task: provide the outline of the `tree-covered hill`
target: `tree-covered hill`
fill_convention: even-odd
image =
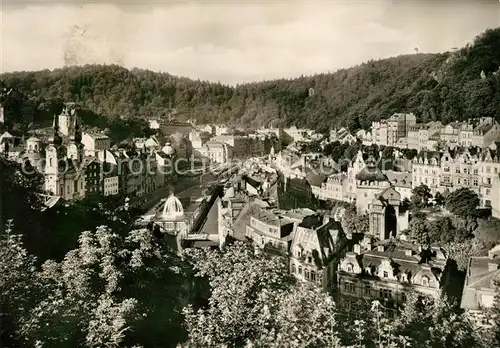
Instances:
[[[27,96],[36,110],[34,118],[36,123],[50,116],[41,113],[39,105],[56,98],[78,102],[96,114],[106,117],[165,117],[172,114],[179,119],[196,119],[198,123],[211,122],[223,122],[244,125],[248,127],[287,125],[305,126],[321,130],[337,125],[347,126],[354,130],[360,127],[366,128],[373,121],[386,118],[395,112],[414,112],[421,121],[434,120],[448,121],[484,116],[494,116],[500,120],[500,28],[488,30],[477,37],[474,42],[457,51],[438,54],[422,54],[406,55],[375,61],[370,61],[348,69],[342,69],[330,74],[324,74],[238,85],[233,87],[222,84],[177,77],[167,74],[138,69],[130,70],[117,66],[90,65],[43,71],[5,73],[0,77],[7,87]],[[17,93],[12,93],[6,97],[6,114],[15,119],[22,118],[22,108],[18,107],[19,101],[8,102]]]

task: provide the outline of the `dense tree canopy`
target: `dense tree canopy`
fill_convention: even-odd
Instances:
[[[7,119],[40,121],[49,119],[52,113],[40,110],[39,105],[58,106],[50,101],[56,98],[78,102],[95,114],[107,117],[174,117],[182,120],[194,118],[199,122],[223,122],[243,125],[248,127],[290,125],[305,126],[325,132],[331,126],[346,126],[353,130],[367,127],[374,121],[389,117],[393,112],[414,112],[421,121],[439,120],[446,122],[468,118],[494,115],[500,119],[500,74],[496,73],[500,65],[500,29],[493,29],[481,34],[474,43],[454,53],[405,55],[377,61],[370,61],[349,69],[342,69],[332,73],[238,85],[233,87],[211,82],[196,81],[167,74],[138,69],[128,70],[118,66],[87,65],[82,67],[71,67],[49,71],[4,73],[0,77],[6,85],[29,96],[24,98],[17,92],[9,94],[5,101]],[[314,88],[315,93],[310,96],[308,88]]]
[[[480,203],[478,195],[475,192],[468,188],[460,188],[448,194],[445,201],[445,207],[451,212],[456,215],[464,217],[477,215],[477,209]]]

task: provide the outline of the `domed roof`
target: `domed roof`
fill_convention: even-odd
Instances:
[[[167,142],[163,148],[162,147],[162,152],[163,152],[168,155],[172,155],[174,154],[174,150],[173,147],[172,147],[170,142]]]
[[[367,160],[366,164],[367,163],[365,167],[356,175],[356,179],[362,181],[374,182],[378,182],[387,181],[387,179],[386,175],[382,173],[382,172],[376,165],[374,158],[372,156]]]
[[[172,219],[176,219],[182,217],[184,214],[183,208],[182,204],[179,199],[172,194],[171,194],[167,200],[165,201],[164,208],[162,214],[162,218],[169,220]]]
[[[32,136],[25,141],[29,142],[40,142],[40,139],[35,136]]]

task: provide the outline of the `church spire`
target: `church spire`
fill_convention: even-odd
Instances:
[[[73,134],[70,135],[70,140],[74,143],[81,143],[82,137],[81,131],[80,128],[77,117],[75,117],[74,126],[74,130]]]
[[[54,114],[53,130],[53,134],[52,135],[49,139],[49,142],[54,145],[59,146],[62,144],[62,139],[59,134],[59,126],[58,122],[59,118],[58,118],[57,114]]]

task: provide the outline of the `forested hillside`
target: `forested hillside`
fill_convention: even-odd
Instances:
[[[353,130],[361,127],[366,128],[372,121],[386,118],[395,112],[414,112],[422,121],[439,120],[446,122],[473,117],[490,116],[500,117],[500,28],[487,31],[476,38],[473,43],[457,51],[438,54],[415,54],[368,62],[352,68],[339,70],[333,73],[239,85],[233,87],[211,82],[196,81],[167,74],[138,69],[128,70],[118,66],[91,65],[43,71],[6,73],[0,77],[8,88],[15,88],[14,92],[5,97],[6,113],[11,119],[18,120],[30,110],[34,110],[34,120],[38,122],[51,116],[46,106],[57,98],[78,102],[93,112],[104,117],[164,117],[172,113],[179,119],[196,119],[198,123],[211,122],[225,122],[253,127],[283,124],[311,127],[320,130],[337,125],[348,126]],[[31,109],[19,107],[20,103],[31,103]]]

